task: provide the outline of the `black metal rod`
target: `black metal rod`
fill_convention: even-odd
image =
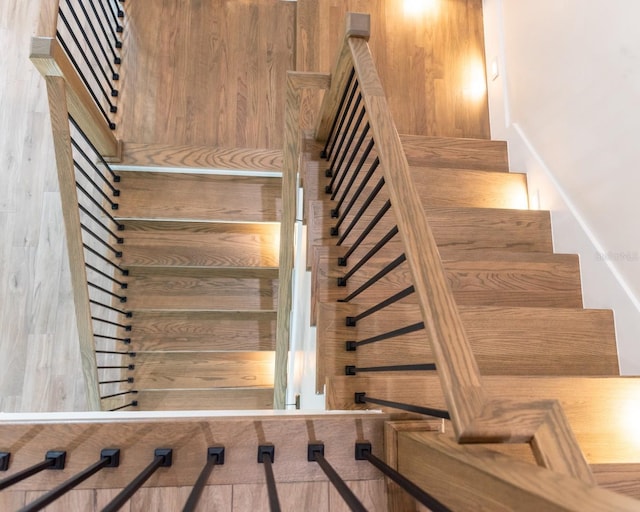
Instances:
[[[97,67],[100,71],[103,77],[113,90],[112,81],[108,76],[91,42],[89,37],[80,20],[70,0],[66,0],[66,3],[73,18],[90,52],[94,59],[96,66],[91,66],[88,57],[85,56],[85,61],[89,67]],[[73,37],[74,33],[68,25],[69,30]],[[82,50],[80,47],[79,49],[82,54]]]
[[[357,347],[389,339],[424,329],[424,322],[420,322],[414,324],[390,331],[359,341],[353,341],[347,342],[347,351],[355,351]]]
[[[100,1],[102,2],[98,2],[104,15],[105,21],[109,28],[113,36],[115,43],[116,48],[122,48],[122,42],[118,38],[117,33],[122,31],[117,30],[118,26],[117,21],[115,25],[114,25],[109,18],[107,11],[104,6],[104,2]],[[116,64],[120,64],[120,60],[117,56],[114,61]]]
[[[105,467],[118,467],[120,451],[119,449],[109,449],[101,451],[100,460],[74,476],[59,485],[36,500],[21,508],[19,512],[35,512],[42,509],[62,496],[67,492],[75,487]]]
[[[118,313],[125,316],[125,317],[130,318],[133,316],[132,312],[128,312],[114,307],[110,305],[102,303],[98,301],[91,299],[89,300],[90,304],[93,304]]]
[[[332,216],[337,217],[339,216],[339,212],[341,207],[363,167],[375,145],[375,140],[371,138],[361,156],[360,160],[352,173],[348,183],[344,190],[342,195],[335,207],[331,212]],[[331,187],[325,187],[325,192],[327,193],[331,192]],[[331,199],[335,199],[335,195],[332,194]]]
[[[100,354],[104,354],[123,355],[127,355],[131,357],[135,357],[136,356],[136,352],[126,351],[119,351],[99,350],[94,350],[95,353]]]
[[[356,69],[352,68],[346,85],[342,94],[340,102],[329,133],[323,149],[321,153],[322,158],[330,159],[331,151],[327,152],[328,147],[333,136],[335,133],[334,142],[335,144],[335,138],[337,138],[337,133],[335,130],[338,120],[349,90],[351,86],[353,79],[355,75],[355,70]]]
[[[351,511],[360,512],[367,512],[367,510],[357,497],[331,465],[324,457],[324,444],[310,444],[308,447],[308,461],[316,461],[336,490],[340,495]]]
[[[116,125],[112,121],[94,91],[75,58],[72,53],[69,47],[62,37],[62,36],[58,30],[56,34],[57,39],[60,43],[84,84],[87,90],[92,97],[96,105],[112,130],[116,128]]]
[[[349,258],[366,238],[384,216],[391,208],[391,201],[387,200],[381,209],[376,214],[374,217],[361,233],[353,244],[349,248],[345,254],[338,261],[339,265],[344,266],[346,265]],[[344,242],[350,231],[339,238],[337,245],[342,245]]]
[[[351,164],[355,158],[359,146],[357,143],[352,151],[351,148],[353,141],[365,115],[365,110],[363,106],[360,110],[360,113],[352,129],[351,126],[351,122],[355,113],[355,111],[361,102],[362,95],[358,95],[358,99],[350,120],[346,128],[350,133],[349,138],[345,146],[345,148],[335,168],[331,170],[332,174],[332,179],[330,185],[332,192],[331,198],[334,199],[350,169]],[[348,154],[350,157],[347,164],[341,173],[342,166]],[[338,176],[341,175],[334,189],[333,185]],[[366,134],[362,134],[358,142],[361,142]]]
[[[355,392],[355,403],[358,404],[370,403],[398,409],[444,419],[450,419],[450,416],[448,412],[444,410],[418,406],[396,402],[373,398],[366,396],[366,392]]]
[[[131,407],[137,407],[138,405],[138,401],[136,400],[131,401],[131,402],[121,406],[110,409],[108,410],[111,412],[112,412],[126,408]]]
[[[76,188],[82,192],[88,199],[116,224],[118,224],[114,218],[89,192],[76,181]]]
[[[278,497],[276,483],[273,471],[272,465],[275,459],[275,447],[272,445],[260,445],[258,448],[258,463],[264,464],[265,474],[269,499],[269,504],[271,512],[280,512],[281,509]]]
[[[352,300],[367,289],[374,284],[380,279],[393,270],[401,264],[406,260],[405,254],[402,254],[386,266],[384,268],[349,295],[343,299],[340,299],[339,302],[348,302]]]
[[[118,369],[133,370],[135,369],[135,365],[127,365],[123,366],[111,365],[108,365],[104,366],[97,366],[97,369],[103,370],[104,369]]]
[[[329,187],[332,191],[331,199],[334,200],[338,192],[342,187],[344,181],[349,172],[348,172],[351,167],[370,128],[370,124],[367,122],[357,142],[345,167],[345,171],[341,174],[340,179],[334,187],[334,181],[337,177],[337,173],[333,174]],[[369,144],[363,153],[357,166],[355,172],[351,173],[351,177],[341,197],[342,200],[347,194],[369,153],[374,144],[373,138],[371,139]],[[339,210],[339,206],[343,203],[339,202],[336,208]]]
[[[338,227],[342,224],[369,182],[378,166],[379,166],[379,160],[377,157],[369,169],[355,192],[351,198],[347,206],[340,216],[336,225],[331,232],[332,236],[337,236],[339,234]],[[369,193],[368,200],[362,206],[359,211],[351,222],[345,233],[341,237],[342,241],[347,236],[356,224],[362,214],[373,200],[381,188],[384,184],[384,177],[382,177],[370,195]]]
[[[0,471],[6,471],[9,469],[9,465],[11,456],[11,452],[0,451]]]
[[[82,1],[78,0],[78,2],[91,31],[100,49],[106,63],[108,67],[112,74],[112,80],[119,80],[119,74],[115,70],[108,56],[103,44],[103,40],[99,36],[89,15]],[[97,17],[97,12],[95,12],[95,7],[92,6]],[[108,42],[108,37],[106,37],[106,41]],[[94,2],[90,2],[91,4]]]
[[[99,397],[102,399],[106,399],[124,395],[131,394],[136,394],[139,392],[136,390],[129,390],[127,391],[121,392],[103,396]]]
[[[114,59],[114,64],[119,64],[120,62],[119,58],[115,51],[117,41],[117,36],[113,28],[106,19],[107,24],[111,30],[114,39],[114,43],[113,45],[105,27],[105,23],[103,19],[99,14],[95,6],[96,2],[90,1],[89,3],[92,10],[98,22],[102,32]],[[101,2],[97,2],[100,4],[104,14],[107,15]]]
[[[122,302],[126,302],[126,296],[121,296],[116,294],[105,288],[90,282],[86,283],[91,287],[112,296],[112,297],[116,298]]]
[[[71,142],[74,147],[81,155],[84,159],[92,168],[95,172],[98,177],[110,188],[114,195],[114,196],[118,196],[120,192],[104,175],[97,166],[90,158],[86,153],[76,141],[74,137],[72,137]],[[86,138],[81,131],[81,135],[86,141]],[[109,165],[106,169],[110,170]]]
[[[93,143],[82,130],[78,124],[70,114],[69,119],[78,132],[82,137],[89,145],[94,153],[98,158],[105,168],[113,178],[114,182],[120,182],[120,176],[115,173],[111,168],[109,164],[106,160],[97,149]]]
[[[361,372],[383,372],[406,371],[435,371],[437,366],[433,363],[425,363],[421,364],[396,365],[373,367],[358,367],[349,365],[345,366],[345,375],[353,376]]]
[[[196,510],[202,492],[210,477],[210,476],[216,465],[220,465],[224,464],[224,447],[220,446],[221,447],[208,447],[207,460],[184,506],[183,512],[192,512]]]
[[[98,192],[110,205],[113,209],[117,209],[117,203],[114,201],[102,190],[81,166],[74,158],[74,166],[89,182]],[[79,186],[76,181],[77,186]]]
[[[357,322],[376,312],[381,310],[415,292],[413,285],[388,298],[376,305],[355,316],[350,316],[346,317],[346,325],[351,327],[356,326]]]
[[[81,204],[78,204],[80,210],[98,224],[106,231],[112,236],[116,239],[117,243],[122,243],[125,241],[114,232],[105,224],[97,217],[91,213],[88,209]]]
[[[338,286],[345,286],[349,279],[378,252],[398,233],[398,229],[395,225],[391,230],[370,249],[343,277],[339,278]]]
[[[94,337],[102,339],[107,339],[115,341],[120,341],[126,344],[130,344],[131,340],[130,338],[124,338],[114,337],[106,335],[94,334]]]
[[[62,451],[48,451],[45,455],[45,459],[41,462],[16,473],[4,479],[0,480],[0,490],[5,489],[42,471],[47,469],[58,470],[64,469],[66,458],[66,452]]]
[[[123,383],[133,383],[135,378],[131,377],[126,378],[128,379],[113,380],[103,381],[99,381],[98,384],[104,384]]]
[[[334,152],[333,160],[330,166],[329,171],[333,174],[337,175],[339,172],[339,167],[348,153],[350,144],[350,142],[344,143],[349,134],[349,141],[352,141],[355,134],[351,128],[352,123],[355,117],[357,111],[362,101],[362,96],[360,92],[357,92],[357,95],[347,122],[342,133],[341,139],[335,153]],[[356,79],[355,84],[356,88],[359,86]],[[339,160],[339,164],[335,162]]]
[[[123,28],[119,23],[117,17],[118,19],[118,13],[119,11],[116,6],[115,11],[113,5],[111,2],[107,2],[109,5],[109,9],[107,9],[111,15],[113,22],[117,32],[122,32]]]
[[[366,460],[379,470],[386,476],[390,478],[414,498],[433,512],[451,512],[453,511],[401,474],[389,466],[379,458],[372,454],[370,443],[356,443],[356,460]]]
[[[94,316],[90,318],[94,321],[95,321],[111,325],[125,329],[127,331],[131,331],[132,327],[133,326],[129,325],[122,324],[109,320]]]
[[[358,88],[358,82],[356,78],[354,78],[350,93],[339,123],[335,139],[330,151],[332,155],[332,159],[329,167],[329,171],[332,172],[337,157],[340,152],[344,139],[346,136],[346,130],[343,130],[343,126],[351,110],[351,104]]]
[[[98,76],[88,57],[65,16],[63,10],[59,10],[60,18],[62,20],[75,44],[75,48],[84,61],[86,66],[103,96],[112,111],[116,106],[111,102],[109,94],[112,94],[113,90],[111,87],[109,92],[105,89],[104,85]],[[80,68],[77,68],[78,73],[82,75]]]
[[[119,266],[108,258],[101,254],[97,251],[88,245],[84,243],[83,242],[83,247],[90,252],[98,257],[105,262],[122,272],[123,275],[128,275],[128,271],[123,268]]]
[[[122,282],[109,275],[90,264],[89,263],[85,263],[86,267],[108,279],[121,286],[121,288],[126,289],[127,287],[127,283]]]
[[[114,248],[108,243],[95,233],[92,230],[82,223],[80,224],[81,230],[84,231],[106,248],[113,252],[114,256],[118,258],[122,256],[122,252]]]

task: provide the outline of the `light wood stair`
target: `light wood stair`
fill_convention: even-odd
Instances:
[[[273,407],[273,376],[278,279],[279,218],[281,183],[274,173],[220,172],[196,169],[211,163],[247,169],[263,164],[272,172],[274,164],[282,160],[277,153],[246,149],[210,150],[199,147],[179,147],[126,144],[125,162],[155,166],[152,171],[132,167],[120,172],[120,206],[116,213],[124,227],[121,265],[129,271],[126,309],[132,312],[131,329],[125,335],[131,339],[130,350],[135,352],[133,378],[139,410],[242,409],[268,409]],[[175,169],[187,165],[190,169]]]

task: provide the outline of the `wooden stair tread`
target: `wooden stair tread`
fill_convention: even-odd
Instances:
[[[210,268],[130,267],[127,307],[131,312],[143,309],[184,310],[274,310],[277,303],[278,269],[244,268]]]
[[[273,387],[260,388],[198,389],[184,389],[140,390],[136,396],[139,404],[137,410],[145,411],[182,410],[250,410],[273,409]]]
[[[125,230],[122,234],[124,238],[122,266],[165,266],[174,265],[179,266],[278,267],[278,251],[277,244],[279,232],[279,224],[223,223],[127,220],[123,222]]]
[[[189,351],[222,350],[254,351],[275,349],[275,326],[277,313],[273,311],[138,311],[131,319],[133,341],[131,349],[138,352],[147,351]]]
[[[483,375],[619,375],[613,315],[610,310],[597,310],[548,308],[460,306],[459,311],[466,334]],[[427,331],[422,330],[363,346],[352,352],[345,351],[345,342],[365,339],[421,322],[422,318],[418,304],[396,303],[364,319],[354,327],[346,327],[346,316],[354,316],[367,309],[363,306],[341,303],[329,302],[319,304],[316,341],[317,353],[317,384],[320,391],[328,375],[344,375],[345,365],[368,367],[433,362]]]
[[[122,166],[177,167],[219,169],[251,170],[266,171],[282,171],[282,150],[247,148],[217,148],[209,146],[156,144],[129,142],[123,144]]]
[[[273,387],[273,375],[274,353],[265,351],[257,352],[183,352],[179,353],[147,352],[139,353],[135,359],[135,385],[137,390],[148,389],[220,388],[251,387]]]
[[[400,134],[400,139],[408,161],[410,165],[422,165],[454,167],[467,169],[472,168],[508,172],[509,166],[506,142],[493,140],[428,136]]]
[[[119,208],[116,212],[117,218],[222,221],[271,222],[279,220],[281,188],[281,180],[277,178],[215,175],[184,173],[132,172],[121,172]]]
[[[578,441],[588,462],[592,464],[623,463],[636,463],[640,458],[640,446],[629,442],[629,437],[636,427],[628,418],[630,402],[640,395],[640,379],[632,377],[567,377],[485,376],[482,380],[490,396],[496,399],[522,401],[549,399],[559,399]],[[327,408],[340,410],[355,409],[383,409],[390,413],[394,410],[368,404],[362,406],[354,403],[354,392],[365,392],[371,397],[437,408],[446,408],[438,378],[435,374],[426,376],[414,376],[400,375],[392,377],[380,376],[331,377],[327,381]]]

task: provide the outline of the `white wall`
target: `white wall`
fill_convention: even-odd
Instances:
[[[512,171],[528,173],[531,206],[552,210],[555,251],[580,253],[585,307],[614,308],[622,374],[640,374],[640,228],[640,95],[640,0],[483,0],[486,51],[488,68],[496,58],[500,75],[494,80],[488,75],[492,138],[508,140]]]

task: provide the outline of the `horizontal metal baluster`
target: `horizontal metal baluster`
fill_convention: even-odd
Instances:
[[[110,305],[102,303],[98,301],[91,299],[90,299],[89,303],[118,313],[126,317],[126,318],[130,318],[133,317],[133,313],[118,309]]]
[[[349,90],[351,87],[352,82],[355,75],[355,69],[351,68],[348,80],[343,92],[341,98],[339,105],[326,141],[323,149],[320,154],[320,157],[327,159],[330,157],[331,151],[327,152],[328,147],[333,136],[336,135],[334,142],[337,137],[337,133],[335,130],[337,124]]]
[[[392,239],[398,232],[397,226],[394,226],[391,230],[368,251],[348,273],[343,276],[338,278],[338,286],[345,286],[350,278]],[[339,260],[339,266],[341,263]]]
[[[91,270],[119,285],[120,285],[121,289],[126,289],[128,286],[128,284],[120,281],[116,279],[104,272],[98,269],[92,265],[88,263],[85,263],[85,266]]]
[[[75,487],[102,469],[108,467],[114,468],[119,466],[120,449],[104,449],[101,452],[99,461],[64,482],[21,509],[19,512],[35,512],[45,507],[56,500]]]
[[[98,224],[106,231],[115,238],[117,243],[120,244],[124,243],[124,239],[120,237],[105,224],[97,217],[91,213],[88,209],[81,204],[78,204],[80,210]]]
[[[98,177],[110,188],[114,196],[119,196],[120,192],[104,175],[97,166],[86,153],[82,148],[76,141],[74,137],[72,137],[71,142],[73,146],[81,155],[85,160],[92,168],[95,172]],[[107,165],[107,169],[110,170],[110,169]]]
[[[118,209],[118,204],[109,197],[90,177],[86,172],[74,158],[73,162],[75,167],[89,182],[98,192],[110,205],[113,210]],[[79,188],[80,186],[76,180],[76,184]]]
[[[123,342],[125,344],[130,344],[131,340],[131,338],[124,338],[109,336],[108,335],[94,334],[94,338],[106,339]]]
[[[424,329],[424,322],[420,322],[414,324],[390,331],[358,341],[347,341],[345,346],[347,351],[356,351],[358,346],[362,346],[380,341],[382,341]]]
[[[354,376],[361,372],[384,372],[407,371],[435,371],[437,366],[433,363],[424,363],[420,364],[400,365],[394,365],[374,367],[358,367],[350,365],[345,365],[345,375],[350,376]]]
[[[355,404],[361,404],[370,403],[398,409],[444,419],[451,419],[448,411],[444,410],[418,406],[385,400],[368,397],[365,392],[355,392]]]
[[[356,460],[367,460],[385,475],[390,478],[414,498],[433,512],[451,512],[453,511],[395,470],[389,466],[376,456],[372,454],[371,443],[356,443],[355,452],[355,456]]]
[[[130,357],[136,357],[136,352],[125,352],[121,351],[101,350],[95,350],[94,352],[97,354],[104,354],[123,355],[127,355]]]
[[[415,288],[412,285],[374,306],[355,316],[347,316],[345,320],[346,326],[351,327],[356,326],[358,321],[377,312],[415,292]]]
[[[125,395],[130,394],[136,394],[139,392],[136,390],[129,390],[127,391],[121,392],[108,395],[101,396],[100,399],[107,399]]]
[[[60,470],[64,469],[66,460],[66,451],[48,451],[45,455],[45,459],[41,462],[16,473],[4,479],[0,480],[0,490],[5,489],[38,473],[44,470]]]
[[[127,297],[118,295],[113,292],[94,283],[88,282],[87,284],[91,287],[118,299],[119,301],[123,303],[127,301]]]
[[[109,320],[101,318],[95,316],[91,316],[92,320],[95,321],[99,322],[104,323],[125,329],[127,331],[131,331],[132,327],[131,325],[126,325],[122,324]]]
[[[367,289],[374,284],[380,279],[393,270],[401,264],[407,259],[404,253],[390,263],[384,268],[362,285],[359,288],[343,299],[338,300],[338,302],[348,302],[352,300]]]
[[[110,409],[108,410],[111,412],[112,412],[126,408],[131,407],[137,407],[138,405],[138,401],[136,400],[134,400],[124,405]],[[106,508],[102,510],[107,510]],[[113,509],[116,510],[118,509]]]
[[[114,253],[114,256],[118,258],[122,257],[122,252],[115,249],[109,244],[103,240],[97,235],[88,227],[81,223],[80,225],[81,229],[88,234],[102,245]],[[125,288],[127,287],[123,286]]]
[[[131,364],[132,365],[117,366],[119,365],[111,365],[97,366],[97,369],[101,370],[112,369],[121,369],[128,370],[130,371],[135,370],[135,365]]]
[[[82,130],[78,124],[70,114],[69,116],[69,120],[76,129],[83,139],[91,148],[93,152],[102,164],[112,177],[115,182],[120,182],[120,176],[115,173],[111,168],[109,164],[103,156],[102,156],[93,143],[86,135]]]
[[[117,380],[99,381],[98,384],[104,384],[123,383],[134,383],[134,377],[130,377],[126,379]]]
[[[115,268],[121,271],[123,276],[124,275],[128,275],[128,270],[125,269],[119,266],[107,258],[91,247],[86,244],[83,243],[83,247],[87,250]]]

